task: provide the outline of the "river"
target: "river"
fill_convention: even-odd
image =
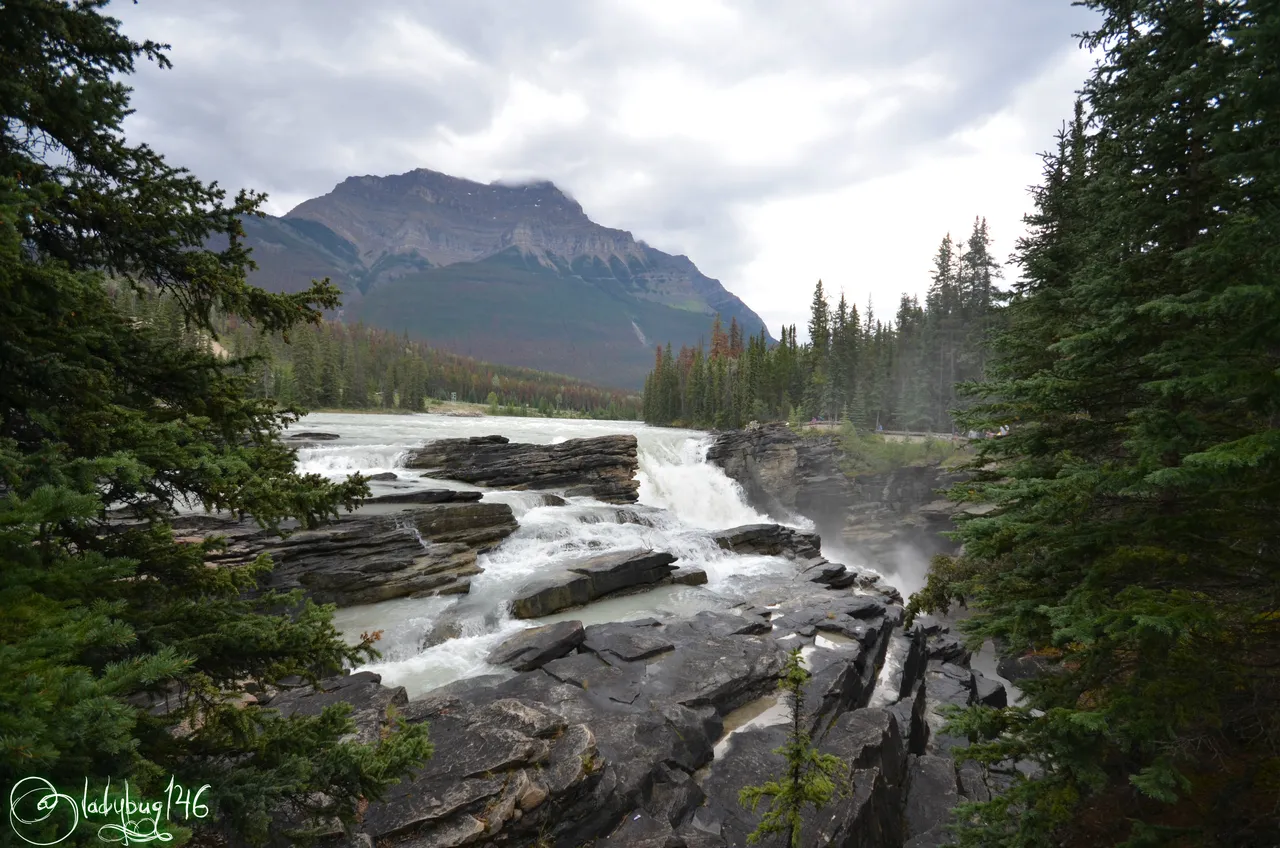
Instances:
[[[464,677],[507,672],[484,662],[490,650],[519,629],[572,618],[588,623],[691,614],[704,609],[727,609],[776,585],[784,585],[794,573],[792,563],[777,557],[729,555],[714,543],[711,532],[744,524],[771,521],[745,504],[740,487],[704,458],[712,437],[700,431],[653,428],[635,422],[503,417],[470,418],[428,414],[404,415],[312,414],[293,426],[292,431],[322,431],[340,435],[339,440],[299,450],[298,470],[337,479],[353,473],[396,472],[397,481],[370,483],[374,494],[430,488],[480,489],[457,481],[427,479],[398,465],[405,452],[433,439],[500,434],[516,442],[548,444],[570,439],[624,433],[638,436],[639,505],[647,523],[617,523],[612,516],[620,507],[585,498],[570,498],[566,506],[542,506],[540,494],[485,489],[484,500],[510,504],[521,528],[478,561],[484,572],[473,579],[470,594],[443,598],[403,599],[337,610],[335,625],[352,640],[364,632],[381,631],[381,660],[363,668],[381,674],[385,684],[405,686],[412,696]],[[520,586],[558,563],[575,557],[636,548],[663,550],[679,556],[679,564],[705,569],[709,583],[699,587],[665,586],[647,592],[602,600],[584,608],[530,622],[510,618],[509,601]],[[423,649],[422,640],[444,616],[461,622],[461,635]]]

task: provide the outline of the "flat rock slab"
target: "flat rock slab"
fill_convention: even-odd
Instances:
[[[426,471],[432,475],[485,486],[516,489],[563,489],[568,496],[588,496],[610,503],[634,503],[638,498],[638,481],[634,478],[638,467],[636,436],[632,435],[614,435],[570,440],[552,445],[511,443],[504,436],[492,436],[436,440],[409,454],[405,461],[406,467]]]
[[[674,643],[652,628],[643,625],[638,627],[629,623],[612,623],[589,626],[586,630],[583,648],[602,657],[606,663],[615,660],[630,662],[645,660],[674,649]]]
[[[630,550],[566,563],[560,571],[535,580],[518,590],[512,604],[512,613],[516,618],[525,619],[542,617],[562,610],[584,605],[594,600],[614,593],[655,584],[669,577],[674,570],[675,556],[665,552]]]
[[[428,504],[451,503],[472,503],[479,502],[483,496],[483,492],[473,491],[462,491],[442,489],[430,489],[421,491],[387,494],[368,498],[362,503],[369,504]],[[396,479],[393,472],[390,479]]]
[[[540,667],[551,661],[565,656],[583,643],[585,634],[582,622],[574,620],[528,629],[505,641],[490,653],[487,660],[490,664],[510,667],[517,671],[530,671]]]

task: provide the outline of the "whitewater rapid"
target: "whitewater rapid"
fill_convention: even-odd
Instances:
[[[339,609],[334,622],[348,639],[379,630],[382,659],[363,668],[381,674],[388,685],[403,685],[413,695],[465,677],[507,672],[484,661],[494,646],[519,630],[568,618],[590,623],[691,614],[704,609],[727,609],[767,586],[785,584],[793,572],[790,562],[776,557],[730,555],[717,546],[712,532],[744,524],[771,521],[747,505],[740,487],[705,459],[711,437],[699,431],[652,428],[636,423],[523,418],[317,414],[296,423],[294,430],[338,433],[339,440],[299,449],[298,470],[338,480],[352,473],[396,473],[396,481],[370,483],[374,494],[427,488],[480,489],[457,481],[427,479],[400,466],[406,452],[432,439],[500,434],[516,442],[553,444],[571,438],[627,433],[637,436],[639,500],[637,507],[620,507],[581,497],[569,498],[566,506],[547,507],[537,493],[481,489],[485,501],[509,504],[521,527],[478,561],[484,571],[472,579],[470,594],[445,598],[406,599]],[[667,551],[679,557],[679,564],[703,569],[709,577],[706,586],[664,586],[643,593],[603,600],[584,608],[533,621],[511,619],[509,602],[520,586],[572,558],[637,548]],[[456,622],[455,638],[423,648],[423,639],[444,620]],[[631,509],[641,521],[617,523],[619,509]]]

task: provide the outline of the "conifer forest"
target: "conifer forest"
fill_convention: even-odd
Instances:
[[[958,244],[947,234],[937,251],[924,304],[915,296],[903,295],[892,318],[879,318],[869,302],[862,313],[841,291],[834,305],[820,280],[814,290],[806,343],[798,344],[796,326],[783,327],[778,345],[768,345],[765,333],[739,327],[734,319],[726,329],[717,316],[709,332],[709,346],[657,349],[654,369],[645,382],[642,417],[649,424],[734,429],[753,421],[820,419],[851,422],[856,428],[951,433],[957,401],[956,385],[982,376],[999,299],[1000,264],[992,257],[986,220],[978,218],[967,240]]]
[[[416,412],[427,411],[433,401],[455,401],[489,405],[496,414],[555,416],[561,415],[616,420],[636,419],[640,410],[640,396],[617,389],[600,388],[569,377],[523,368],[482,362],[434,348],[425,342],[368,326],[327,320],[294,328],[287,341],[281,333],[263,335],[255,327],[234,317],[214,320],[219,346],[254,378],[249,391],[256,397],[310,409],[327,409]],[[187,326],[177,300],[148,290],[139,291],[116,285],[111,289],[119,308],[138,321],[151,325],[178,343],[211,347],[212,336]]]

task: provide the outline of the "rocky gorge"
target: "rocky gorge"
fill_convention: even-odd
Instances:
[[[982,506],[963,507],[945,499],[941,493],[966,477],[938,463],[911,464],[881,472],[848,476],[841,470],[839,440],[832,434],[799,434],[784,423],[771,423],[720,434],[707,452],[707,460],[723,469],[727,475],[741,485],[749,504],[782,522],[800,515],[814,522],[824,537],[881,570],[895,571],[905,551],[913,552],[916,560],[925,562],[935,554],[955,552],[955,543],[944,535],[953,528],[953,517],[960,512],[981,512]]]
[[[473,641],[477,616],[492,630],[481,672],[429,687],[397,681],[396,664],[352,671],[309,685],[264,692],[260,700],[284,713],[314,714],[339,700],[353,705],[360,739],[375,740],[393,716],[429,725],[436,753],[413,777],[366,810],[355,833],[331,833],[332,844],[430,846],[742,846],[759,817],[738,805],[738,790],[776,776],[788,713],[776,690],[786,651],[799,646],[810,674],[805,720],[819,748],[849,765],[838,799],[806,820],[804,845],[925,846],[950,844],[946,826],[957,802],[984,799],[1013,776],[957,764],[948,753],[960,742],[941,733],[945,707],[1008,699],[1002,683],[970,667],[970,654],[942,622],[924,619],[905,629],[902,594],[872,568],[828,560],[820,527],[858,528],[857,514],[871,517],[889,538],[943,526],[927,474],[915,471],[872,482],[838,477],[831,446],[770,427],[723,434],[704,451],[766,516],[783,519],[666,536],[670,550],[588,543],[508,584],[495,597],[488,573],[536,515],[570,516],[602,538],[664,526],[666,511],[645,505],[655,472],[641,468],[636,437],[612,435],[535,446],[492,435],[434,440],[396,455],[393,487],[415,472],[486,488],[391,490],[340,521],[281,539],[227,521],[192,516],[183,533],[227,535],[226,563],[270,552],[278,564],[272,583],[348,608],[396,599],[466,598],[433,618],[435,634],[415,650],[444,650]],[[691,607],[606,620],[594,611],[631,596],[636,610],[656,591],[704,592],[711,564],[728,573],[770,562],[772,578],[724,598],[697,594]]]

